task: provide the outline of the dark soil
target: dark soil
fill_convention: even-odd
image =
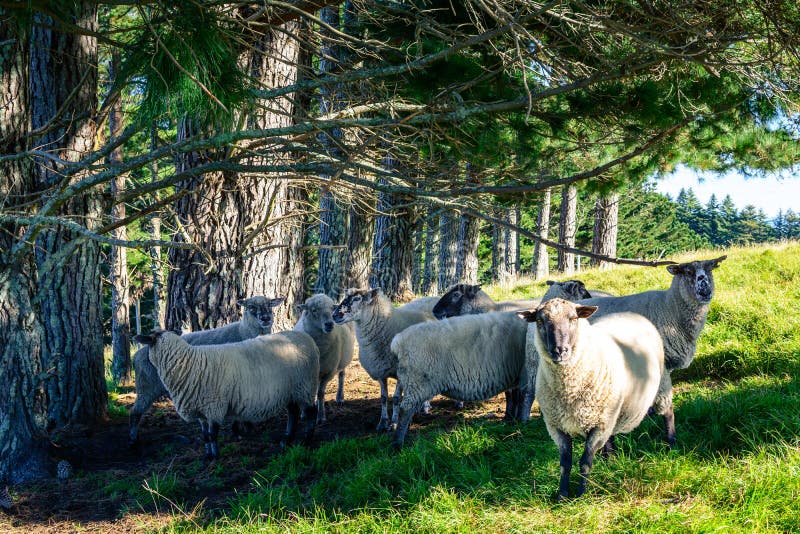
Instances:
[[[53,479],[34,484],[9,488],[15,504],[11,511],[0,510],[0,532],[139,532],[164,526],[183,513],[197,521],[197,509],[204,521],[224,511],[231,496],[251,489],[253,472],[263,463],[258,460],[282,453],[278,444],[286,418],[276,418],[238,441],[232,439],[229,427],[224,428],[220,437],[220,458],[214,463],[205,463],[198,423],[185,423],[176,414],[170,401],[166,399],[155,404],[142,423],[139,447],[128,447],[128,422],[125,416],[112,417],[108,423],[93,429],[72,429],[52,436],[54,460],[68,460],[75,470],[68,480]],[[311,447],[338,436],[350,437],[371,435],[379,417],[380,408],[378,384],[370,379],[355,361],[348,369],[345,387],[345,404],[340,407],[330,400],[327,404],[328,421],[316,428]],[[466,419],[503,416],[503,396],[481,403],[471,403],[463,410],[456,409],[454,401],[442,398],[434,399],[431,415],[417,415],[410,433],[433,423],[438,427],[449,428]],[[159,484],[182,486],[183,501],[174,504],[150,492]],[[133,404],[135,393],[122,394],[118,402],[127,409]],[[327,399],[334,399],[335,380],[329,384]]]

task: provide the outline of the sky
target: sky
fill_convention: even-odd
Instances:
[[[785,211],[790,208],[796,213],[800,211],[800,173],[792,174],[788,172],[768,174],[764,177],[756,177],[746,178],[735,170],[723,174],[711,173],[700,173],[681,165],[675,171],[656,182],[657,191],[668,195],[674,200],[682,188],[692,189],[701,203],[705,205],[712,194],[716,194],[717,199],[720,203],[726,195],[730,195],[738,211],[750,204],[762,209],[769,218],[774,218],[781,209]]]

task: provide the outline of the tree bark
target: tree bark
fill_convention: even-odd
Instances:
[[[438,231],[438,217],[434,214],[429,214],[425,221],[424,258],[424,264],[420,292],[424,295],[430,295],[435,289],[434,282],[436,275],[437,253],[435,246],[436,244],[436,235]]]
[[[507,261],[507,228],[494,223],[492,235],[491,276],[493,282],[505,284],[510,280],[511,276],[509,263]],[[508,209],[504,208],[499,208],[495,210],[495,217],[510,222],[510,213]]]
[[[366,209],[372,210],[375,206],[362,207],[353,202],[349,209],[349,227],[348,250],[346,273],[346,287],[365,288],[369,286],[372,262],[372,253],[375,225],[374,217]],[[370,193],[365,193],[369,198],[373,198]]]
[[[540,206],[537,217],[536,235],[544,239],[548,239],[550,218],[551,189],[547,188],[543,192]],[[534,278],[538,280],[547,278],[549,275],[549,260],[547,248],[542,242],[536,242],[534,246],[533,265],[533,272]]]
[[[458,248],[458,242],[459,220],[452,211],[446,211],[441,214],[439,218],[439,261],[438,284],[438,293],[442,294],[447,291],[450,287],[458,282],[456,275],[456,264]]]
[[[480,228],[478,219],[469,215],[461,215],[459,223],[456,268],[455,277],[459,282],[469,284],[477,284],[478,278],[478,259],[477,254]]]
[[[51,464],[46,453],[46,441],[36,421],[45,417],[42,394],[37,377],[41,371],[42,325],[33,306],[35,262],[27,255],[18,260],[7,257],[12,245],[23,229],[13,224],[0,224],[0,422],[0,481],[17,484],[47,477]],[[6,9],[0,8],[0,42],[7,43],[0,47],[0,92],[3,96],[3,104],[0,108],[0,153],[9,154],[21,152],[29,148],[25,137],[30,128],[30,103],[28,99],[29,49],[30,37],[20,25],[14,23]],[[0,161],[0,211],[21,211],[26,197],[36,191],[35,174],[29,159]]]
[[[152,280],[152,293],[153,303],[152,318],[154,327],[162,329],[166,328],[166,279],[161,247],[156,245],[148,248]],[[150,236],[153,241],[161,241],[161,217],[158,211],[154,211],[148,218]],[[150,148],[153,152],[158,146],[158,130],[155,121],[151,126],[151,136]],[[151,166],[151,182],[156,182],[158,178],[158,167],[155,161]],[[156,191],[153,195],[153,201],[158,202],[158,194]]]
[[[577,225],[577,187],[573,184],[563,186],[561,199],[559,219],[559,244],[568,247],[574,248]],[[567,275],[572,275],[575,271],[575,257],[573,253],[559,249],[557,253],[557,270]]]
[[[111,246],[110,255],[109,277],[111,286],[111,303],[112,325],[111,329],[112,345],[112,359],[111,368],[112,378],[119,384],[131,384],[130,326],[129,283],[127,264],[127,248],[119,246]],[[119,99],[113,104],[109,114],[109,127],[111,138],[117,138],[122,134],[123,128],[122,105]],[[115,200],[125,191],[126,175],[120,175],[113,178],[110,185],[111,198]],[[124,219],[126,215],[125,203],[120,202],[112,204],[111,213],[111,223]],[[112,83],[120,64],[119,51],[113,50],[109,73]],[[127,240],[127,228],[123,225],[112,231],[112,237],[121,240]],[[122,149],[119,147],[109,155],[112,162],[122,163]]]
[[[613,192],[597,199],[595,210],[594,229],[592,247],[592,252],[596,254],[606,255],[612,257],[616,256],[618,225],[619,193]],[[613,263],[605,261],[599,260],[593,258],[590,263],[602,270],[608,270],[612,268]]]
[[[43,367],[52,373],[46,381],[49,420],[51,425],[62,426],[73,423],[90,424],[106,418],[107,396],[104,373],[103,346],[101,264],[99,243],[82,238],[74,231],[61,228],[41,231],[36,241],[42,319],[44,324]],[[76,162],[92,151],[96,132],[95,114],[97,102],[97,41],[95,37],[57,29],[59,24],[48,16],[36,13],[34,17],[31,44],[31,91],[32,127],[35,131],[51,123],[54,127],[35,140],[41,150],[59,153],[63,159]],[[59,213],[77,218],[89,229],[99,226],[104,211],[101,192],[96,188],[64,204]],[[97,32],[97,4],[93,2],[76,2],[70,5],[70,22],[90,32]],[[39,188],[46,190],[62,183],[61,175],[49,160],[40,160],[38,171]],[[86,177],[85,172],[72,177],[76,181]]]
[[[513,230],[507,228],[505,231],[506,245],[506,259],[507,269],[511,276],[517,276],[520,272],[520,256],[519,233]],[[509,223],[516,226],[520,225],[521,217],[520,209],[517,206],[509,211]]]
[[[344,291],[347,250],[347,242],[349,237],[347,204],[338,198],[330,182],[320,193],[320,216],[318,277],[315,292],[322,292],[337,301]],[[319,52],[319,75],[324,76],[340,71],[340,49],[332,44],[333,33],[322,26],[320,33],[322,41]],[[341,108],[343,100],[340,87],[322,86],[320,90],[320,112],[324,114]],[[323,132],[319,134],[321,146],[330,156],[337,159],[342,158],[343,154],[340,145],[343,135],[341,129],[335,128],[329,133]],[[341,25],[338,7],[321,9],[319,18],[332,28],[339,29]],[[331,180],[331,176],[322,176],[322,180]]]

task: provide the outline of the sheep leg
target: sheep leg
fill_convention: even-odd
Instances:
[[[305,446],[309,445],[312,439],[315,428],[316,422],[319,421],[318,416],[317,409],[313,404],[306,406],[303,410],[304,419],[303,442]]]
[[[399,416],[399,408],[403,392],[403,388],[400,382],[396,380],[395,388],[392,401],[392,407],[393,411],[392,416],[390,430],[396,428]]]
[[[290,444],[294,437],[299,416],[299,407],[294,403],[290,403],[287,407],[288,413],[287,424],[285,433],[280,443],[281,447],[285,447]]]
[[[338,382],[336,398],[336,402],[338,406],[342,406],[344,403],[344,385],[345,371],[344,369],[338,372]]]
[[[532,388],[525,388],[524,395],[519,407],[519,412],[517,416],[520,421],[527,422],[530,418],[530,414],[532,406],[535,396],[535,390]]]
[[[381,407],[381,417],[376,430],[380,432],[388,429],[389,425],[389,420],[387,407],[388,399],[388,386],[386,377],[381,379],[379,379]]]
[[[518,416],[521,410],[522,401],[520,391],[518,388],[513,388],[505,391],[506,403],[506,409],[504,417],[504,421],[514,421],[518,419]]]
[[[677,441],[676,435],[673,400],[672,384],[669,372],[665,371],[660,384],[652,409],[656,413],[662,415],[664,419],[666,436],[666,441],[670,447],[674,447]]]
[[[615,443],[614,435],[611,435],[603,446],[601,454],[602,452],[603,457],[609,457],[614,454],[615,450],[614,441]]]
[[[572,465],[572,437],[558,430],[557,446],[559,451],[560,471],[560,475],[559,490],[557,500],[560,501],[569,497],[569,482]]]
[[[217,442],[220,426],[217,422],[212,421],[208,423],[208,434],[210,446],[211,459],[215,460],[218,458],[219,454],[218,446]]]
[[[205,419],[198,419],[199,423],[201,427],[201,432],[204,444],[205,458],[207,460],[211,460],[212,458],[210,438],[209,426]]]
[[[421,408],[422,401],[417,400],[413,397],[407,395],[403,398],[398,410],[399,414],[398,421],[394,434],[392,447],[396,450],[401,449],[407,432],[414,414]]]
[[[429,399],[424,401],[421,408],[421,412],[424,414],[430,414],[431,410],[431,399]]]
[[[326,422],[325,406],[324,397],[325,397],[325,393],[329,380],[325,380],[320,382],[317,393],[317,406],[316,423],[319,424]],[[306,412],[304,409],[304,417]]]
[[[129,446],[134,446],[138,441],[139,428],[143,417],[158,398],[166,392],[162,388],[158,391],[150,392],[142,391],[137,393],[135,402],[130,412],[129,421]]]
[[[594,458],[597,452],[611,438],[608,434],[600,432],[597,428],[590,430],[587,436],[584,452],[580,460],[580,473],[579,484],[576,497],[580,497],[585,493],[587,484],[589,479],[589,475],[592,468]]]

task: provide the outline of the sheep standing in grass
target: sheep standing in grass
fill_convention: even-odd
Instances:
[[[606,315],[621,312],[633,312],[642,315],[653,323],[661,335],[664,346],[666,372],[654,408],[655,412],[664,415],[667,442],[671,445],[676,444],[676,437],[670,371],[688,367],[694,358],[697,341],[705,323],[714,291],[713,271],[727,256],[723,256],[712,260],[696,261],[667,266],[667,270],[673,277],[670,289],[651,291],[620,297],[581,299],[580,304],[599,306],[598,312],[592,316],[591,323]]]
[[[413,416],[427,399],[439,394],[461,401],[477,401],[487,399],[503,391],[519,387],[524,391],[525,333],[527,326],[512,312],[496,312],[455,317],[436,322],[417,324],[394,336],[391,347],[398,360],[398,381],[403,387],[403,399],[400,405],[398,425],[394,437],[394,447],[401,447]]]
[[[200,420],[207,459],[216,459],[218,455],[217,437],[220,425],[226,418],[238,421],[260,422],[274,415],[284,408],[288,408],[288,421],[282,444],[289,444],[293,439],[300,414],[305,419],[304,442],[310,442],[316,420],[316,396],[319,383],[319,352],[312,338],[305,333],[291,331],[265,335],[239,342],[220,345],[191,346],[186,340],[171,332],[157,331],[149,335],[137,335],[134,339],[148,346],[150,360],[157,370],[159,377],[169,392],[178,413],[185,421]]]
[[[526,347],[528,351],[535,349],[540,356],[540,363],[536,378],[537,397],[548,432],[559,449],[561,472],[558,499],[568,498],[570,473],[572,465],[572,439],[579,436],[586,438],[585,449],[580,461],[580,480],[577,496],[584,494],[596,452],[607,443],[610,447],[612,437],[616,434],[629,432],[638,426],[654,402],[664,373],[664,348],[658,331],[649,320],[635,313],[619,313],[606,316],[591,324],[586,320],[599,308],[573,303],[563,299],[551,299],[535,310],[520,312],[519,316],[530,323],[536,347]]]
[[[352,325],[348,324],[341,325],[334,322],[332,315],[335,304],[331,298],[323,294],[318,294],[309,298],[299,307],[302,312],[301,316],[293,330],[305,332],[313,338],[320,352],[320,382],[317,397],[317,424],[326,421],[324,399],[327,384],[334,376],[338,374],[338,386],[336,398],[337,405],[343,404],[344,398],[344,376],[346,368],[352,360],[355,340]]]
[[[359,347],[359,361],[368,374],[380,383],[381,407],[381,417],[377,427],[378,431],[390,429],[387,404],[388,400],[388,378],[397,379],[397,357],[391,352],[390,345],[393,337],[410,326],[422,322],[436,320],[430,312],[406,310],[393,307],[390,301],[379,288],[373,289],[358,289],[352,288],[347,290],[344,298],[332,314],[334,321],[340,324],[353,321],[355,325],[355,332]],[[397,383],[393,397],[392,425],[397,422],[399,398],[403,390]]]
[[[218,328],[188,333],[181,336],[191,345],[204,345],[221,344],[241,341],[271,332],[274,318],[273,309],[284,301],[283,297],[270,299],[263,296],[257,296],[240,300],[237,303],[244,308],[242,320]],[[133,361],[135,376],[136,399],[129,416],[129,445],[137,444],[140,424],[143,416],[157,399],[167,394],[167,390],[159,378],[155,368],[148,358],[149,348],[145,345],[134,354]]]

